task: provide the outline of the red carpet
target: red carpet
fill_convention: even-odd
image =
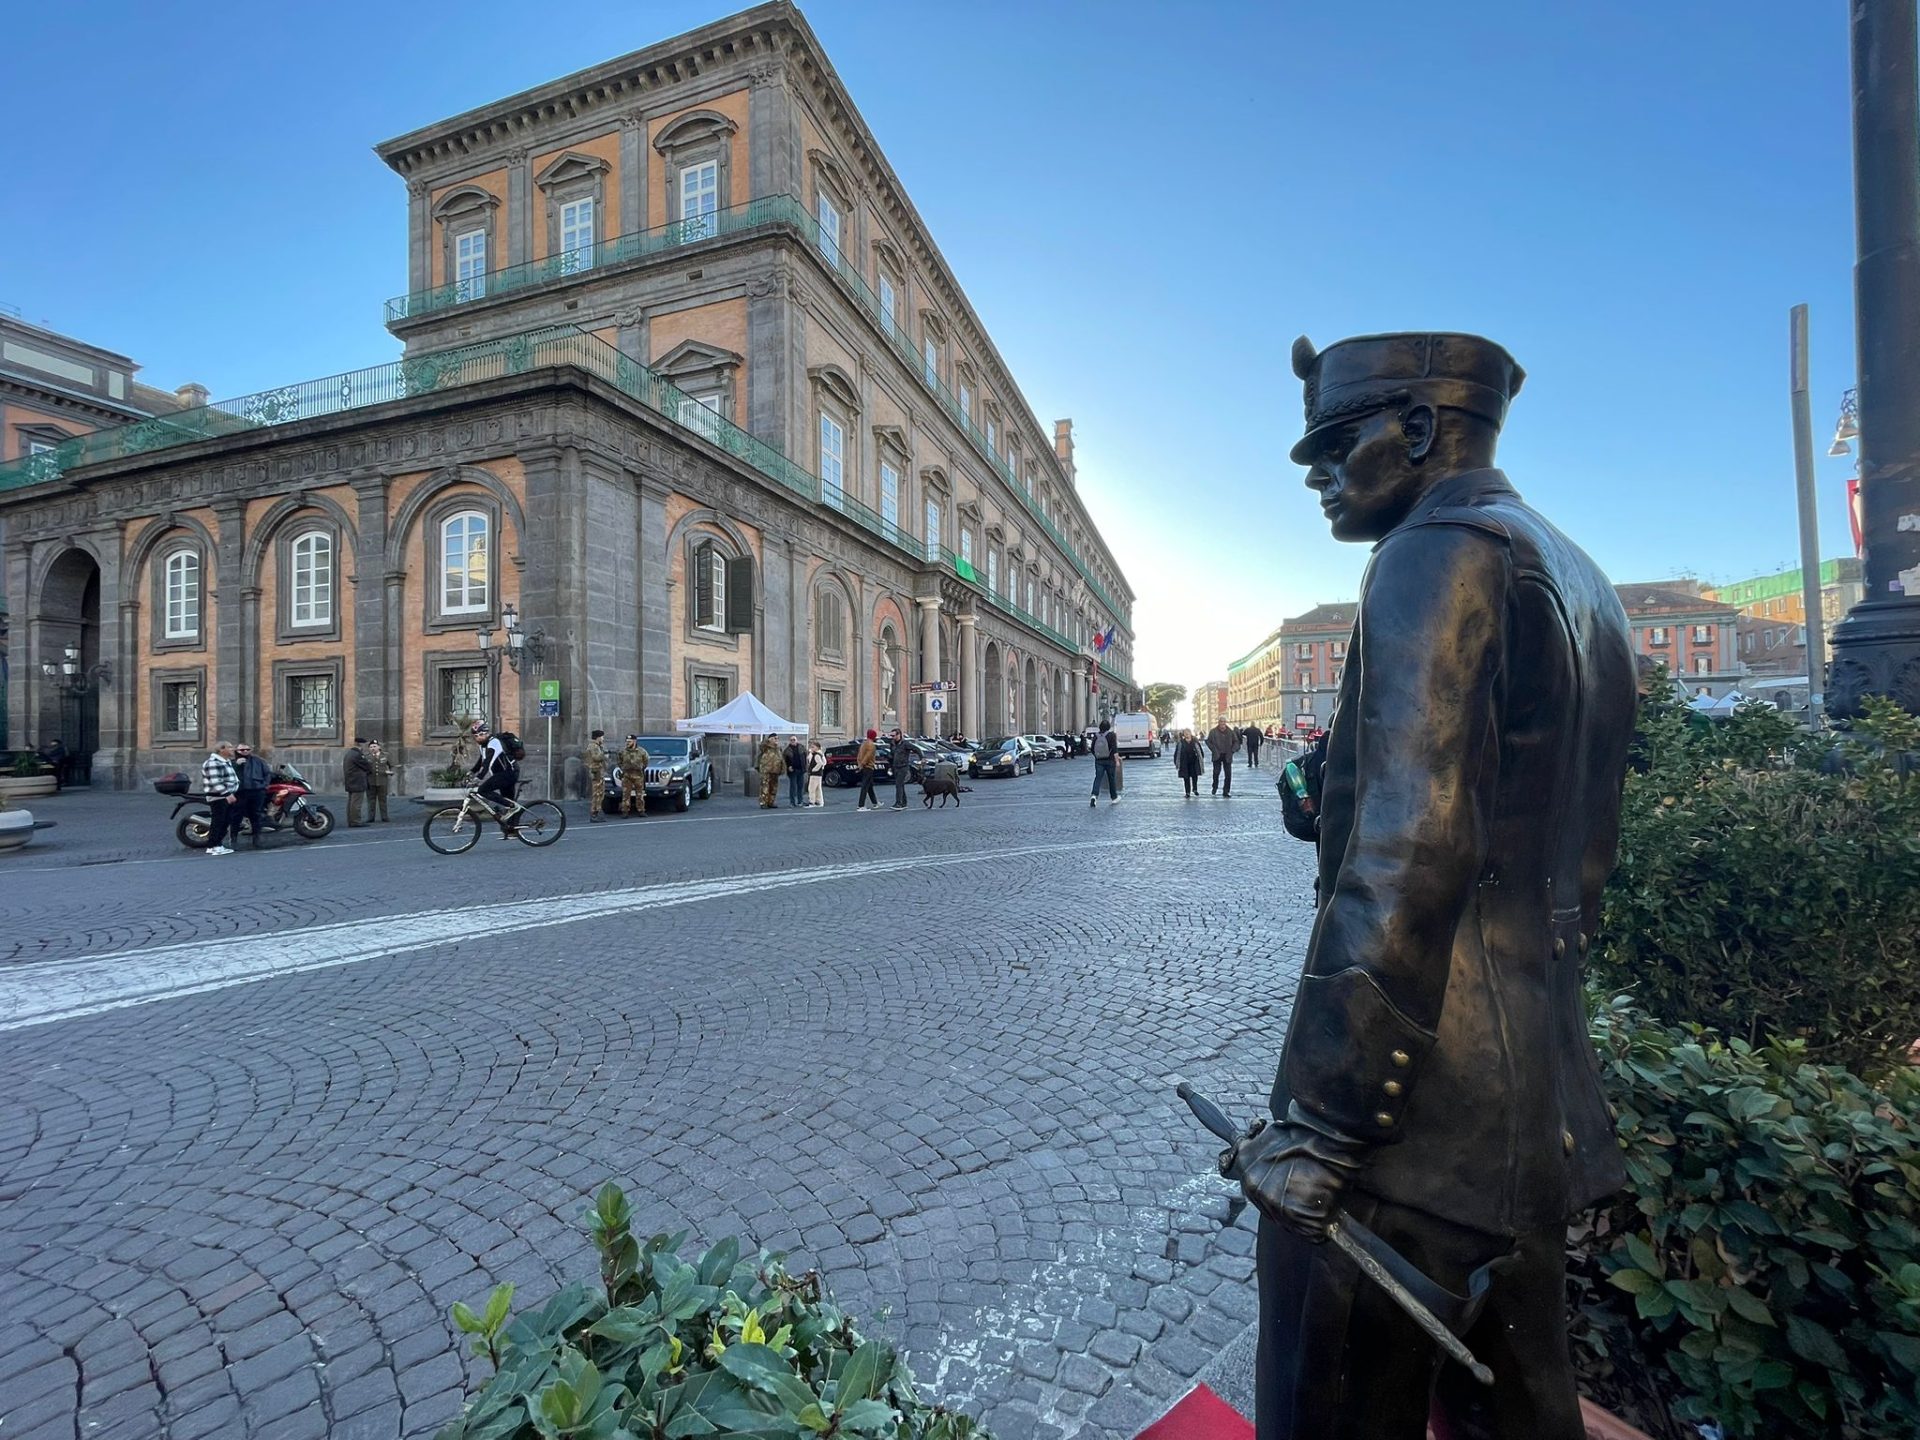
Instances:
[[[1137,1440],[1253,1440],[1254,1430],[1251,1423],[1202,1383],[1190,1391],[1164,1416],[1141,1433]]]

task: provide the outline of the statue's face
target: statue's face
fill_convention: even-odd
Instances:
[[[1421,405],[1403,414],[1397,407],[1375,411],[1330,428],[1315,437],[1313,457],[1305,484],[1319,494],[1321,506],[1335,538],[1345,541],[1375,541],[1385,536],[1404,519],[1428,481],[1418,462],[1425,455],[1431,436],[1432,412]]]

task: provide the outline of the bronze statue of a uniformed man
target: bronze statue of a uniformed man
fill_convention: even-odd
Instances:
[[[1522,500],[1493,462],[1498,433],[1524,373],[1501,346],[1468,334],[1405,334],[1351,338],[1318,353],[1303,337],[1292,358],[1305,387],[1307,432],[1294,451],[1337,539],[1373,542],[1321,778],[1320,905],[1272,1097],[1273,1122],[1238,1147],[1245,1191],[1260,1211],[1257,1424],[1260,1440],[1418,1440],[1436,1404],[1458,1438],[1582,1440],[1564,1318],[1563,1245],[1566,1218],[1617,1188],[1624,1175],[1583,1007],[1580,971],[1616,847],[1622,782],[1635,705],[1635,668],[1622,606],[1594,562]],[[1493,1261],[1490,1292],[1465,1340],[1496,1377],[1491,1390],[1476,1385],[1326,1238],[1330,1218],[1349,1213],[1449,1291],[1465,1292],[1469,1275]]]

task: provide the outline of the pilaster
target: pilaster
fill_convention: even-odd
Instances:
[[[917,597],[920,619],[920,645],[922,661],[922,680],[935,681],[944,678],[940,650],[940,598],[936,595]],[[936,736],[944,732],[940,714],[923,707],[923,733]]]
[[[418,292],[429,287],[431,244],[431,216],[428,201],[429,188],[423,181],[415,180],[408,183],[409,208],[408,213],[409,292]]]
[[[645,141],[645,122],[641,115],[634,113],[622,117],[621,124],[619,161],[620,185],[619,234],[633,234],[645,228],[645,203],[648,181],[648,159]]]
[[[790,558],[793,547],[789,536],[769,530],[763,533],[760,579],[753,650],[754,692],[789,720],[795,718],[792,708],[794,660],[792,645],[794,599]]]
[[[802,195],[802,151],[799,121],[785,62],[769,58],[752,71],[749,101],[749,150],[748,163],[751,193],[756,196],[779,194]]]
[[[637,552],[640,557],[639,582],[639,620],[637,642],[639,661],[639,712],[641,726],[650,733],[671,732],[672,714],[671,598],[668,587],[666,505],[669,493],[664,483],[644,474],[640,480]]]
[[[976,617],[970,610],[959,613],[956,618],[959,628],[960,671],[959,682],[963,733],[969,739],[977,741],[983,737],[981,721],[981,701],[982,679],[979,668]]]
[[[376,473],[353,479],[356,498],[354,571],[346,577],[352,596],[353,623],[354,731],[381,739],[383,747],[393,746],[392,760],[401,765],[403,737],[387,713],[389,691],[397,694],[405,688],[400,676],[389,674],[386,641],[388,619],[386,587],[382,584],[387,546],[387,478]]]
[[[532,201],[528,151],[522,147],[510,152],[508,158],[507,251],[506,264],[511,265],[523,264],[531,258],[531,239],[535,220]]]
[[[216,547],[217,565],[213,594],[217,607],[215,614],[215,707],[208,718],[218,735],[209,734],[209,740],[246,734],[247,717],[241,711],[245,693],[244,638],[245,609],[242,580],[244,548],[244,502],[237,500],[220,500],[213,507],[217,525]]]

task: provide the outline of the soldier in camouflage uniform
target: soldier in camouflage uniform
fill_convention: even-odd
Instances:
[[[618,758],[623,794],[623,813],[628,815],[640,814],[643,818],[646,813],[645,780],[650,757],[639,744],[638,737],[630,735]]]
[[[609,758],[603,743],[605,731],[597,729],[591,732],[590,740],[583,757],[588,779],[589,822],[598,822],[602,817],[605,784]]]

